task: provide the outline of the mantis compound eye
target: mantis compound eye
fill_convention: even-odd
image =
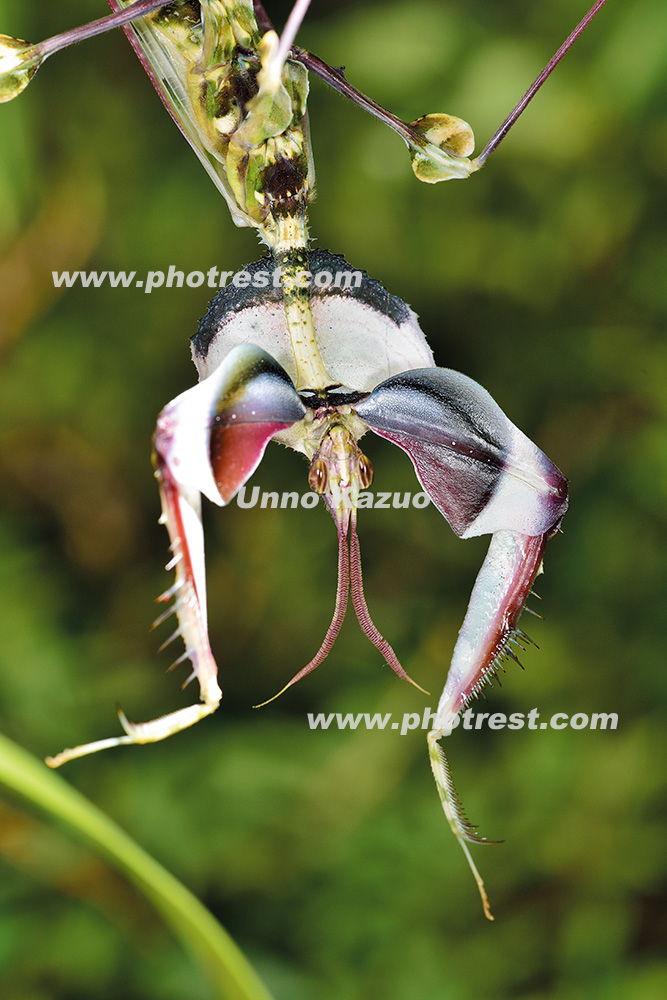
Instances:
[[[362,489],[367,489],[372,484],[374,473],[372,465],[369,459],[364,454],[360,454],[358,462],[358,468],[359,484]]]
[[[329,479],[327,465],[323,459],[317,458],[312,463],[309,471],[308,480],[310,487],[317,493],[321,495],[325,493],[327,489]]]

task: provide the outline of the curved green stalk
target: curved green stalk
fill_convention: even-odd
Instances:
[[[271,1000],[271,996],[243,954],[224,929],[190,891],[148,854],[108,817],[62,778],[16,744],[0,734],[0,783],[50,816],[66,824],[80,837],[86,840],[129,877],[160,912],[177,937],[202,965],[216,989],[216,995],[227,1000]]]

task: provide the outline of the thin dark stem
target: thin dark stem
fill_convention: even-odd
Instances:
[[[138,0],[138,2],[118,12],[96,20],[87,24],[47,39],[34,47],[44,59],[56,52],[68,46],[114,29],[165,6],[165,0]]]
[[[566,53],[596,15],[607,0],[597,0],[588,12],[549,61],[546,66],[523,96],[478,157],[476,162],[481,166],[501,142]]]

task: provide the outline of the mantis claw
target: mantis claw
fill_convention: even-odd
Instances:
[[[175,612],[179,623],[161,648],[180,636],[186,648],[172,666],[189,659],[194,669],[186,684],[196,676],[199,684],[201,701],[145,723],[131,723],[122,711],[118,713],[126,735],[75,747],[46,760],[54,768],[68,761],[110,747],[159,741],[195,724],[218,709],[222,696],[208,634],[203,526],[201,519],[201,493],[223,506],[254,471],[271,436],[303,416],[305,411],[282,368],[260,349],[246,345],[233,350],[210,378],[182,394],[161,412],[155,436],[155,462],[162,503],[161,521],[167,526],[173,558],[168,565],[177,573],[175,583],[158,600],[174,599],[174,604],[159,617],[156,624]]]

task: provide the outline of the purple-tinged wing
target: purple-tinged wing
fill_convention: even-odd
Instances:
[[[217,668],[210,649],[207,630],[204,545],[200,497],[202,493],[219,506],[226,504],[255,470],[271,437],[302,419],[306,412],[287,374],[268,354],[253,345],[241,345],[233,350],[210,377],[177,397],[160,414],[155,435],[156,473],[160,486],[164,521],[169,533],[177,582],[162,598],[174,596],[180,634],[185,642],[185,658],[190,658],[202,690],[202,698],[208,702],[209,692],[220,697],[217,681]]]
[[[377,387],[368,398],[355,407],[357,413],[374,432],[398,445],[410,456],[423,487],[457,534],[464,538],[506,529],[529,535],[540,535],[554,530],[567,509],[567,481],[549,460],[506,416],[487,391],[466,376],[452,370],[436,368],[409,371],[388,379]]]

